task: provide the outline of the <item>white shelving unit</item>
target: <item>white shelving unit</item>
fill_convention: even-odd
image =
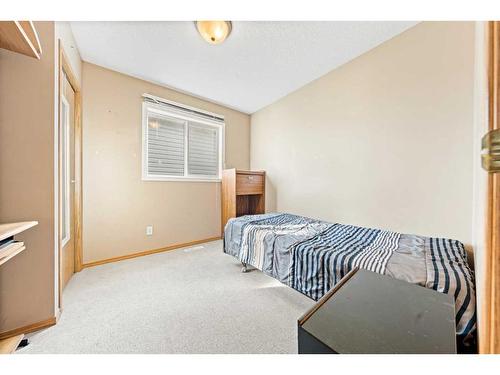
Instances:
[[[8,223],[4,224],[0,224],[0,241],[13,237],[18,234],[24,231],[37,225],[39,223],[36,221],[26,221],[28,222]],[[24,334],[23,334],[1,340],[0,341],[0,354],[10,354],[14,352],[23,338],[24,338]],[[26,249],[24,245],[14,251],[3,257],[0,257],[0,266],[13,258],[24,250]]]
[[[40,60],[42,52],[40,41],[34,25],[31,21],[0,21],[0,48],[8,49],[14,52],[20,53]]]

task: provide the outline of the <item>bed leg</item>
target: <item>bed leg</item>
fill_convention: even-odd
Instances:
[[[242,263],[242,267],[241,272],[244,273],[248,272],[247,265],[246,263],[242,262],[240,263]]]

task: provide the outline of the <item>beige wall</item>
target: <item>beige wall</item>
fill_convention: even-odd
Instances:
[[[225,133],[226,167],[249,168],[249,116],[239,112],[88,63],[83,63],[83,233],[84,263],[115,257],[176,244],[214,237],[220,235],[220,184],[213,182],[165,182],[141,180],[141,164],[142,94],[148,93],[199,108],[224,115],[226,124]],[[146,225],[154,225],[154,236],[145,236]]]
[[[474,43],[474,22],[424,22],[252,115],[251,120],[251,168],[267,170],[268,176],[267,211],[285,211],[338,222],[390,229],[402,232],[456,238],[467,244],[471,243],[472,217],[472,158]]]
[[[0,333],[54,317],[55,242],[54,235],[54,90],[55,83],[54,58],[54,22],[35,22],[35,26],[38,31],[43,51],[41,61],[8,51],[0,49],[0,222],[35,220],[39,221],[39,225],[17,237],[28,245],[25,251],[0,267]]]

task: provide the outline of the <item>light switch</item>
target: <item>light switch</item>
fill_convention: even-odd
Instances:
[[[146,235],[150,236],[153,235],[153,227],[152,225],[148,225],[146,228]]]

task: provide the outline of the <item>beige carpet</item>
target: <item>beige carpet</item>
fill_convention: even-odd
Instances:
[[[217,241],[206,244],[85,269],[73,277],[64,291],[64,310],[57,325],[30,336],[30,345],[16,353],[297,353],[296,319],[314,304],[312,300],[256,270],[245,274],[240,273],[240,263],[232,257],[222,253],[222,241]]]

